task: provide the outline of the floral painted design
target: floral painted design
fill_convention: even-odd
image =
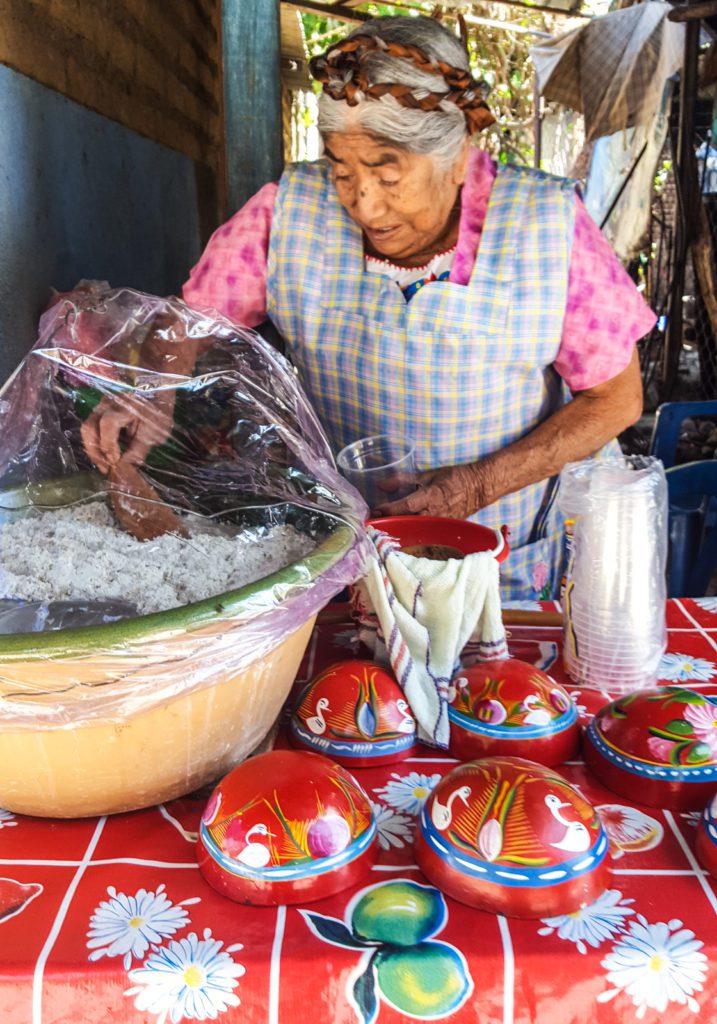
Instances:
[[[579,953],[586,954],[588,946],[596,949],[605,941],[624,931],[627,917],[635,912],[631,905],[635,900],[625,899],[619,890],[607,890],[594,902],[570,914],[543,919],[544,928],[539,929],[538,934],[544,936],[556,934],[558,938],[574,943]]]
[[[532,574],[532,587],[536,594],[541,599],[546,599],[550,597],[550,583],[549,579],[550,571],[548,563],[543,560],[535,564]]]
[[[410,815],[417,815],[420,811],[432,790],[441,778],[440,774],[425,775],[417,772],[412,772],[404,776],[395,773],[391,773],[391,778],[384,788],[375,790],[380,799],[394,809],[404,812]]]
[[[305,910],[300,911],[312,933],[323,942],[360,953],[360,960],[346,983],[346,998],[354,1010],[359,1024],[374,1024],[384,1003],[399,1013],[402,1019],[434,1019],[449,1016],[462,1007],[473,991],[473,984],[464,955],[451,944],[436,940],[435,936],[444,928],[449,916],[444,896],[436,888],[406,879],[396,879],[367,887],[351,897],[342,920]]]
[[[673,653],[667,653],[661,659],[658,670],[658,679],[681,683],[689,681],[708,682],[714,677],[716,669],[715,663],[701,658],[694,658],[688,655]]]
[[[681,717],[674,718],[660,727],[652,726],[648,727],[649,736],[647,740],[648,748],[657,761],[675,765],[697,765],[713,760],[717,755],[717,707],[710,701],[706,701],[685,691],[677,691],[681,695],[673,697],[685,706]]]
[[[0,829],[17,826],[18,822],[16,821],[14,813],[0,808]]]
[[[717,759],[717,705],[710,699],[690,689],[675,686],[661,688],[659,692],[646,696],[646,703],[659,705],[651,719],[658,724],[648,725],[644,737],[640,736],[640,742],[645,744],[646,752],[656,762],[678,767],[685,766],[689,768],[702,765]],[[640,698],[638,693],[633,693],[614,702],[600,713],[600,728],[608,736],[629,716],[633,703]]]
[[[693,994],[702,990],[707,971],[707,956],[701,951],[703,944],[690,929],[683,928],[680,919],[650,925],[642,914],[630,922],[629,928],[601,963],[606,970],[608,983],[614,987],[598,995],[598,1002],[607,1002],[623,992],[632,999],[638,1019],[642,1019],[649,1008],[663,1014],[671,1002],[685,1006],[694,1013],[699,1012],[699,1005]]]
[[[201,940],[194,932],[152,952],[143,965],[130,971],[128,977],[133,986],[125,991],[125,995],[133,996],[136,1009],[158,1015],[156,1024],[164,1024],[167,1020],[175,1024],[185,1018],[192,1020],[214,1019],[229,1008],[240,1006],[240,998],[234,990],[247,969],[233,959],[230,953],[243,948],[240,943],[222,949],[223,943],[213,938],[210,929],[205,929]]]
[[[377,829],[379,845],[387,851],[390,847],[401,848],[410,843],[414,829],[414,823],[411,817],[397,812],[390,808],[378,803],[372,803]]]
[[[141,889],[131,897],[108,886],[109,900],[102,901],[91,916],[87,945],[90,950],[89,961],[96,961],[104,956],[111,957],[122,956],[125,970],[129,970],[133,958],[141,960],[151,945],[158,944],[190,923],[185,906],[199,902],[199,898],[187,899],[175,905],[166,895],[164,885],[160,885],[155,892]]]
[[[710,703],[700,705],[687,705],[684,714],[686,719],[692,724],[696,737],[710,748],[713,757],[717,756],[717,706]]]
[[[694,598],[694,603],[698,605],[702,610],[717,614],[717,596],[711,597],[702,597]]]
[[[615,860],[625,853],[643,852],[656,847],[662,841],[664,833],[663,826],[656,819],[633,807],[621,804],[608,804],[595,807],[610,841],[612,855]]]

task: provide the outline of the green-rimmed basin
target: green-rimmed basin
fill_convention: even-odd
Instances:
[[[266,735],[287,696],[307,644],[319,604],[312,597],[324,576],[346,556],[355,542],[353,530],[329,516],[286,505],[269,513],[310,532],[318,544],[305,558],[243,588],[175,609],[99,626],[0,637],[0,806],[18,813],[67,817],[108,813],[138,808],[176,797],[219,776],[250,753]],[[89,476],[4,492],[0,497],[0,519],[27,513],[32,506],[53,507],[98,494],[98,482]],[[252,510],[246,524],[269,511]]]

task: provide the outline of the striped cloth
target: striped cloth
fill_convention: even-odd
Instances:
[[[480,660],[506,658],[508,653],[500,606],[498,563],[491,552],[477,552],[464,558],[443,561],[414,557],[401,551],[397,541],[370,526],[367,532],[377,554],[366,577],[354,588],[353,603],[359,619],[361,639],[372,652],[375,661],[388,662],[405,693],[418,724],[418,734],[421,741],[446,749],[449,741],[448,706],[451,680],[459,664],[459,656],[469,639],[473,644],[472,655]]]
[[[562,385],[552,366],[560,346],[566,299],[575,205],[573,184],[542,173],[508,165],[500,168],[491,193],[478,256],[465,288],[449,281],[433,282],[407,302],[394,282],[363,272],[364,255],[361,231],[340,206],[325,162],[290,167],[282,177],[274,209],[268,262],[267,301],[269,315],[289,343],[304,386],[336,450],[361,437],[384,433],[410,438],[416,444],[419,469],[471,462],[498,450],[523,436],[556,410],[563,401]],[[509,525],[512,552],[503,569],[503,596],[521,598],[551,594],[558,586],[562,526],[553,502],[555,483],[542,482],[505,497],[472,518],[494,528]]]

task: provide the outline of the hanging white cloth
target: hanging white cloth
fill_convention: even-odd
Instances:
[[[491,552],[472,553],[461,559],[436,560],[413,556],[401,551],[395,540],[370,527],[368,531],[376,553],[367,576],[357,585],[354,600],[361,624],[361,640],[372,650],[375,661],[389,662],[418,722],[418,736],[423,741],[442,748],[448,747],[449,727],[447,708],[451,680],[459,663],[460,652],[470,639],[478,647],[472,654],[483,660],[508,657],[505,633],[501,616],[498,563]]]

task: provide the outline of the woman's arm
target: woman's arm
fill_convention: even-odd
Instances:
[[[557,474],[566,463],[582,459],[592,454],[639,418],[642,411],[642,386],[636,349],[628,366],[614,378],[575,394],[574,398],[524,437],[501,450],[474,463],[444,468],[423,474],[417,490],[405,498],[381,507],[378,511],[386,515],[408,514],[439,515],[465,518],[508,494]]]

